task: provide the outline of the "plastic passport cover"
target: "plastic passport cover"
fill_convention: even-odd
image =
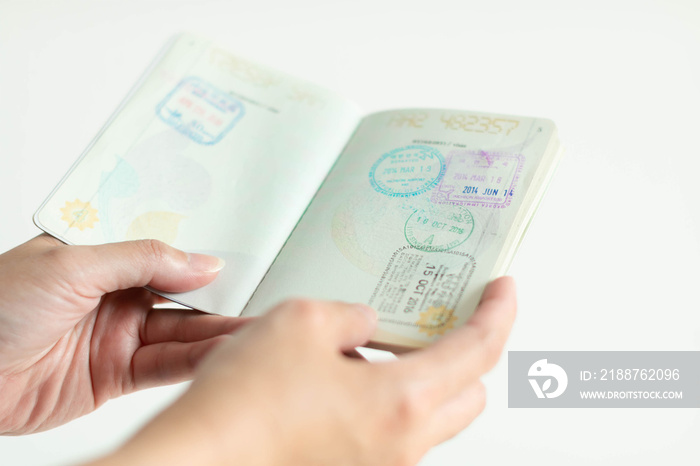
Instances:
[[[369,303],[381,316],[377,340],[405,346],[423,346],[463,322],[475,307],[507,242],[506,238],[542,158],[556,131],[549,120],[460,111],[418,109],[383,112],[361,118],[356,106],[339,95],[226,52],[208,40],[185,34],[177,37],[168,45],[110,120],[34,216],[38,227],[70,244],[94,244],[152,237],[187,251],[215,254],[228,262],[214,283],[193,292],[164,295],[201,310],[229,315],[258,315],[285,298],[299,296]]]

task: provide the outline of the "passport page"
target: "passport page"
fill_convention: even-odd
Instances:
[[[235,315],[242,310],[361,119],[355,105],[329,91],[232,54],[208,40],[184,33],[171,41],[69,173],[35,214],[36,225],[69,244],[95,244],[152,237],[186,251],[212,254],[222,257],[227,263],[214,283],[202,289],[187,293],[166,295],[173,300],[207,311]]]
[[[243,313],[255,316],[290,295],[368,303],[379,312],[379,328],[373,346],[394,350],[424,346],[465,321],[474,310],[487,283],[506,270],[553,168],[557,145],[554,125],[550,120],[451,110],[415,109],[374,113],[364,119]]]

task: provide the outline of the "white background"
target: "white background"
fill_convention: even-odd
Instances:
[[[700,3],[696,1],[454,1],[219,1],[0,1],[0,250],[7,250],[39,233],[31,222],[32,214],[102,125],[169,36],[181,30],[199,31],[226,44],[232,51],[339,91],[369,111],[406,106],[447,107],[546,117],[555,120],[567,152],[510,272],[518,281],[520,308],[507,350],[700,350],[699,262],[700,258],[700,150]],[[507,408],[506,358],[485,378],[489,403],[483,415],[458,437],[428,453],[422,465],[569,464],[698,464],[700,425],[697,409],[519,410]],[[95,413],[52,431],[20,438],[0,438],[0,465],[66,465],[91,457],[119,444],[186,387],[182,385],[143,392],[110,402]]]

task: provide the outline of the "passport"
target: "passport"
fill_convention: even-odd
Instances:
[[[487,283],[507,271],[563,152],[551,120],[457,109],[411,108],[364,114],[353,102],[331,91],[230,52],[207,39],[185,33],[172,38],[70,170],[35,213],[34,221],[41,229],[68,244],[93,244],[150,238],[187,251],[217,255],[228,263],[211,285],[187,293],[158,293],[183,305],[222,315],[260,315],[281,301],[294,296],[365,303],[378,310],[379,328],[369,346],[398,352],[425,346],[466,321],[474,310]]]

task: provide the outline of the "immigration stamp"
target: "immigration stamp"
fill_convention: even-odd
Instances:
[[[463,243],[471,236],[475,226],[474,218],[470,211],[463,206],[455,205],[432,205],[414,211],[407,220],[404,227],[404,235],[409,244],[417,249],[428,252],[440,252],[452,249]]]
[[[189,77],[182,80],[156,107],[156,112],[160,119],[195,142],[205,145],[213,145],[220,141],[235,125],[245,113],[245,109],[242,103],[227,93],[220,90],[201,79],[196,77]]]
[[[445,172],[445,165],[444,158],[439,151],[429,146],[421,145],[412,145],[398,148],[384,154],[375,162],[369,173],[369,180],[373,188],[378,192],[391,197],[409,197],[421,194],[435,187]]]
[[[399,249],[393,254],[368,303],[376,309],[381,322],[402,327],[412,327],[418,332],[430,336],[441,335],[454,326],[458,318],[455,311],[458,304],[476,267],[476,261],[471,255],[455,251],[446,251],[430,254],[408,246]]]
[[[480,206],[494,208],[504,208],[510,205],[518,180],[524,164],[524,157],[519,155],[481,151],[452,151],[446,158],[446,170],[437,187],[432,193],[431,202],[438,204],[449,204],[467,206]]]

